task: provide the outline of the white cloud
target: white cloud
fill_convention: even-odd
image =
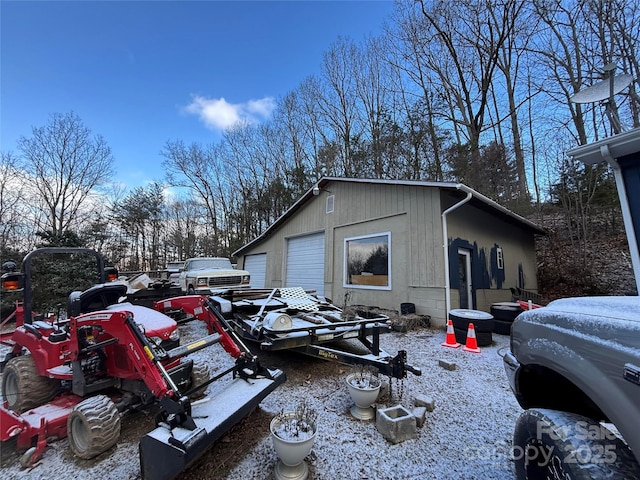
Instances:
[[[227,102],[224,98],[214,99],[207,98],[200,96],[193,96],[192,102],[185,108],[185,112],[197,115],[204,124],[211,130],[225,130],[239,123],[256,123],[269,117],[275,108],[275,102],[273,98],[269,97],[256,100],[251,100],[245,103],[234,104]]]

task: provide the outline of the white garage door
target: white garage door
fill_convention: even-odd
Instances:
[[[258,288],[260,289],[265,288],[266,268],[266,254],[256,254],[252,255],[245,256],[244,269],[250,273],[251,288]]]
[[[324,233],[315,234],[292,238],[288,240],[287,248],[286,287],[292,287],[299,286],[309,290],[316,290],[318,295],[324,295]]]

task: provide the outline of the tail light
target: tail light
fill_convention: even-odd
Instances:
[[[9,272],[2,275],[1,280],[1,287],[3,291],[8,292],[15,292],[19,291],[23,289],[23,277],[22,273],[14,272]]]
[[[118,270],[114,267],[106,267],[105,270],[106,282],[112,282],[118,279]]]

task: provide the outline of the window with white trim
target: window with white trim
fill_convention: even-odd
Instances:
[[[390,252],[391,232],[345,238],[344,243],[344,287],[391,290],[391,257]]]
[[[497,267],[500,271],[504,269],[504,265],[503,252],[502,248],[498,247],[496,250],[496,257]]]

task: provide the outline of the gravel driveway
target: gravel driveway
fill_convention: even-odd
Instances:
[[[427,413],[424,426],[418,429],[418,437],[394,445],[385,440],[377,430],[374,422],[364,422],[352,418],[349,413],[351,402],[344,380],[351,367],[287,352],[261,352],[260,356],[265,366],[282,368],[289,379],[266,399],[248,416],[210,449],[199,462],[181,475],[181,479],[226,479],[231,480],[274,479],[273,469],[277,461],[268,433],[270,419],[281,410],[291,408],[304,398],[317,410],[319,429],[314,447],[307,459],[311,480],[481,479],[512,479],[511,442],[514,422],[520,410],[509,388],[502,365],[502,355],[508,347],[508,337],[493,334],[494,344],[478,354],[441,347],[446,335],[440,330],[421,328],[405,333],[392,333],[381,336],[381,347],[394,356],[398,350],[406,350],[409,363],[422,369],[423,374],[418,377],[411,374],[402,382],[392,381],[392,399],[387,395],[380,398],[384,407],[400,403],[409,410],[413,409],[415,395],[433,398],[435,409]],[[153,427],[152,415],[136,414],[124,418],[121,440],[114,449],[90,461],[79,460],[70,453],[66,439],[52,442],[39,463],[29,470],[21,470],[15,450],[2,444],[0,476],[4,479],[94,478],[119,480],[140,478],[137,448],[138,438]],[[218,365],[229,362],[229,356],[218,347],[198,351],[199,360]],[[207,333],[200,321],[182,325],[183,336],[200,336]],[[439,366],[439,360],[455,363],[455,371]]]

